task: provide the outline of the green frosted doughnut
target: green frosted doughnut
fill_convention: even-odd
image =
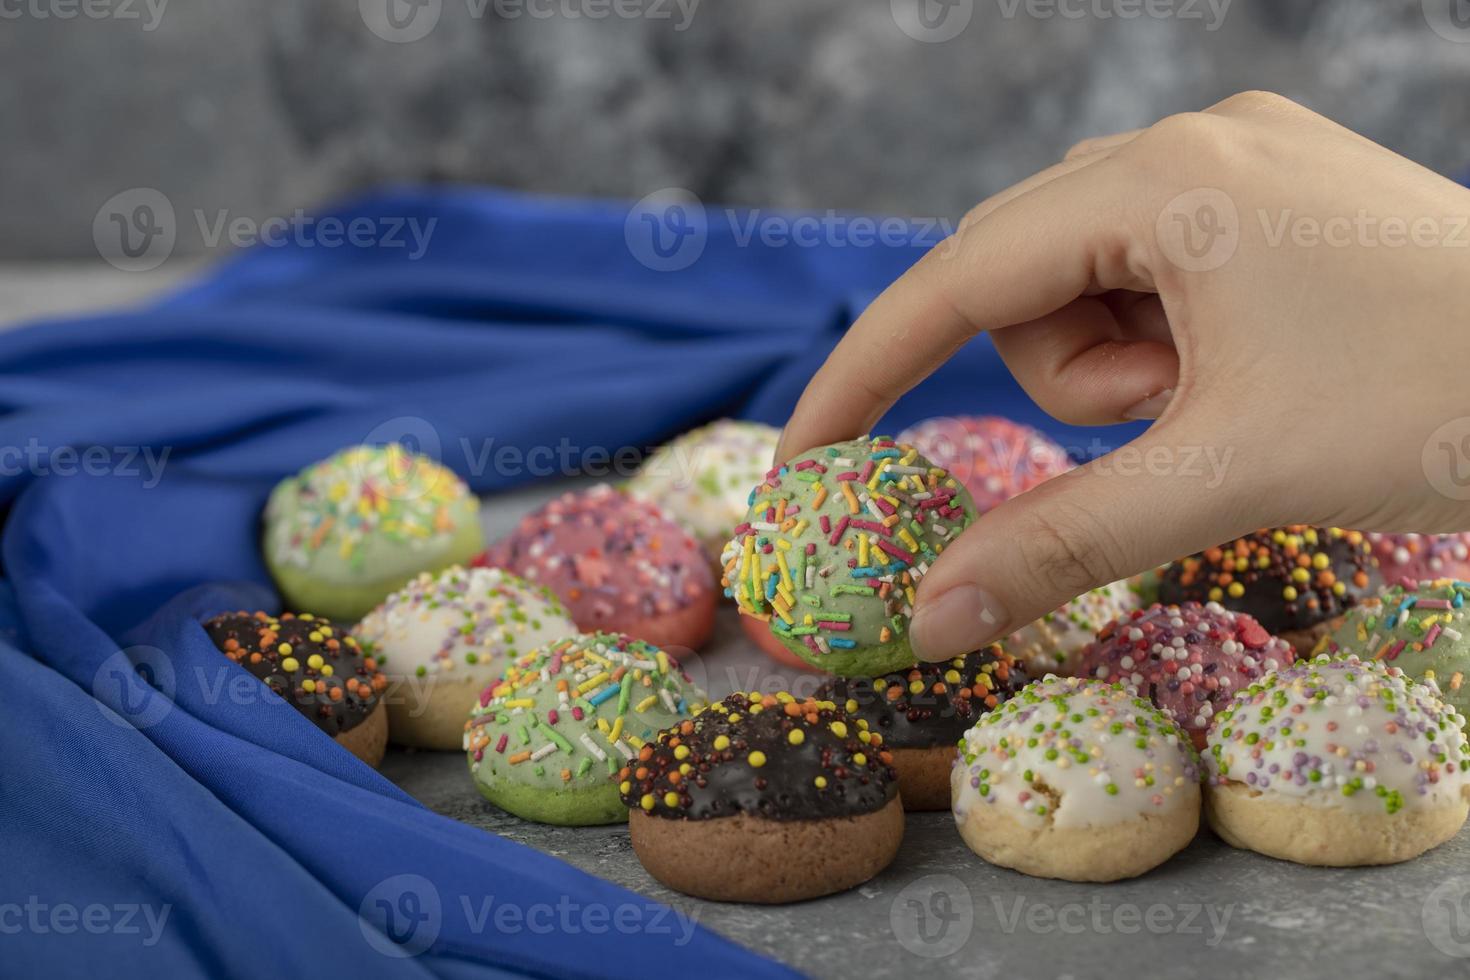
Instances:
[[[272,492],[265,511],[263,549],[266,563],[288,607],[309,610],[346,623],[360,619],[387,595],[418,574],[469,561],[484,548],[477,500],[455,474],[428,458],[410,453],[396,443],[381,447],[363,446],[348,448],[282,481]]]
[[[772,634],[797,656],[824,671],[843,676],[876,676],[912,666],[915,658],[907,635],[917,582],[947,544],[977,516],[969,493],[945,470],[930,463],[911,447],[886,437],[872,437],[811,450],[772,472],[751,493],[748,514],[722,555],[726,593],[735,599],[742,613],[769,621]]]

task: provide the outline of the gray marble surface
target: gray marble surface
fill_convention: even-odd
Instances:
[[[638,197],[668,187],[687,188],[707,202],[956,217],[976,201],[1054,161],[1079,138],[1130,128],[1254,87],[1278,90],[1439,171],[1460,171],[1470,163],[1470,23],[1432,16],[1465,5],[1457,0],[615,0],[486,0],[28,0],[5,4],[0,24],[0,258],[96,257],[92,223],[108,198],[130,188],[154,188],[170,201],[178,219],[178,255],[216,251],[199,228],[220,214],[257,221],[387,181],[477,182],[554,193]],[[404,29],[388,29],[389,6],[403,18]]]

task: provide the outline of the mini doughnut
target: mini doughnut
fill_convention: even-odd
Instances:
[[[632,637],[595,633],[558,641],[513,661],[503,678],[484,689],[464,725],[463,745],[477,789],[493,804],[524,819],[572,827],[621,822],[626,816],[614,775],[665,727],[678,724],[705,698],[667,653]]]
[[[1331,660],[1325,656],[1267,676],[1240,694],[1229,708],[1217,715],[1207,737],[1208,817],[1211,827],[1230,845],[1309,865],[1350,866],[1394,863],[1412,858],[1455,836],[1470,810],[1464,718],[1443,702],[1432,684],[1415,684],[1396,666],[1354,658]]]
[[[780,431],[762,423],[722,419],[688,432],[657,449],[626,484],[629,491],[650,499],[693,534],[712,561],[717,560],[723,546],[745,514],[750,488],[759,483],[772,462]]]
[[[900,433],[899,442],[913,445],[923,457],[946,469],[967,488],[973,498],[978,512],[983,513],[1011,498],[1074,467],[1063,449],[1037,430],[1001,417],[987,416],[958,416],[928,419]]]
[[[1321,637],[1338,626],[1343,614],[1364,598],[1375,594],[1382,583],[1371,548],[1361,532],[1297,525],[1254,532],[1227,544],[1179,560],[1164,568],[1158,600],[1166,604],[1218,601],[1225,608],[1248,613],[1269,632],[1289,642],[1300,656],[1309,654]]]
[[[898,777],[902,802],[906,811],[943,811],[951,808],[950,774],[955,762],[957,741],[985,711],[990,711],[1018,692],[1027,682],[1024,666],[995,643],[981,651],[939,663],[925,663],[873,679],[832,678],[815,692],[816,699],[833,701],[850,716],[866,721],[870,730],[882,736]]]
[[[286,603],[346,622],[356,621],[391,592],[422,571],[432,571],[468,560],[484,547],[477,500],[454,473],[424,456],[414,455],[395,442],[386,446],[360,446],[346,449],[280,482],[271,493],[264,514],[264,558]]]
[[[912,448],[885,437],[870,438],[814,449],[769,472],[751,494],[749,511],[722,556],[726,594],[735,598],[742,614],[768,618],[771,633],[794,653],[819,669],[843,676],[873,676],[908,667],[915,661],[908,638],[914,593],[920,578],[947,544],[975,518],[968,493],[946,471],[930,464]]]
[[[1107,625],[1081,655],[1082,675],[1100,680],[1120,683],[1166,712],[1188,733],[1197,749],[1204,750],[1205,734],[1214,715],[1229,704],[1234,695],[1260,679],[1266,672],[1290,666],[1296,660],[1294,649],[1285,641],[1271,635],[1247,614],[1230,611],[1217,604],[1186,603],[1179,606],[1154,605],[1144,610],[1137,610]]]
[[[644,868],[666,887],[708,900],[774,904],[798,901],[846,890],[874,877],[894,859],[902,837],[904,818],[890,756],[862,718],[851,718],[831,702],[754,692],[733,694],[661,734],[619,773],[620,791],[628,808],[632,846]]]
[[[1379,570],[1385,582],[1399,586],[1408,581],[1430,581],[1443,578],[1462,579],[1470,578],[1470,533],[1438,534],[1392,534],[1366,533],[1367,538],[1379,563]]]
[[[423,573],[368,614],[353,631],[363,650],[375,659],[390,681],[386,699],[393,742],[403,745],[449,751],[461,748],[466,708],[486,686],[502,675],[512,660],[579,631],[558,599],[547,588],[534,586],[502,569],[453,566],[436,574]]]
[[[1185,847],[1198,832],[1201,801],[1199,759],[1188,738],[1170,718],[1117,685],[1083,679],[1051,677],[1034,683],[981,719],[960,741],[960,757],[952,773],[953,812],[966,844],[986,861],[1036,876],[1079,881],[1111,881],[1142,875]]]
[[[1348,613],[1340,627],[1318,645],[1317,653],[1382,660],[1402,670],[1410,679],[1435,682],[1442,698],[1464,717],[1470,714],[1470,584],[1449,579],[1422,582],[1412,588],[1397,584],[1386,589],[1377,597],[1367,599]]]
[[[699,648],[712,631],[718,594],[708,560],[691,535],[650,502],[602,484],[584,490],[567,493],[522,519],[512,533],[489,550],[489,563],[512,571],[535,584],[545,586],[561,598],[581,630],[628,634],[678,655],[678,648]]]
[[[1137,596],[1124,581],[1120,581],[1087,592],[1016,631],[1003,641],[1005,648],[1025,663],[1030,674],[1038,678],[1050,673],[1065,676],[1081,673],[1080,655],[1102,627],[1137,608]]]
[[[388,719],[381,697],[388,683],[371,656],[363,654],[354,638],[325,618],[287,613],[278,617],[262,612],[239,612],[217,615],[202,625],[216,647],[358,758],[375,768],[383,759],[388,735]]]

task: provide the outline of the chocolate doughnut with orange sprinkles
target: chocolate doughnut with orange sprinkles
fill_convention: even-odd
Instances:
[[[1362,532],[1290,524],[1279,528],[1260,530],[1226,544],[1174,562],[1162,571],[1158,600],[1166,605],[1217,602],[1227,609],[1249,614],[1268,632],[1289,642],[1301,657],[1310,653],[1322,636],[1337,628],[1346,612],[1363,599],[1375,595],[1383,584],[1370,543]]]
[[[372,658],[364,656],[353,636],[327,619],[306,614],[272,616],[262,611],[219,614],[202,624],[216,647],[358,758],[375,768],[383,759],[388,731],[386,712],[381,696],[388,683]]]
[[[665,886],[703,899],[775,904],[804,900],[853,888],[882,871],[897,853],[905,824],[896,775],[881,735],[831,701],[799,700],[787,693],[736,692],[664,732],[619,773],[621,796],[629,810],[632,847],[646,870]]]
[[[956,757],[959,739],[983,714],[999,706],[1026,685],[1028,678],[1023,663],[1006,652],[998,643],[980,651],[939,663],[927,663],[872,679],[831,678],[815,691],[815,698],[833,701],[850,715],[867,721],[870,730],[881,735],[897,772],[903,805],[906,811],[948,811],[951,804],[950,772]]]

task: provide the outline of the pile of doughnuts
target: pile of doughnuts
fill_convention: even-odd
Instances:
[[[572,826],[628,822],[634,851],[650,874],[668,887],[713,900],[786,903],[854,887],[881,872],[898,855],[906,811],[951,811],[963,841],[984,860],[1032,875],[1101,882],[1142,875],[1185,847],[1206,823],[1226,843],[1290,861],[1343,866],[1409,860],[1455,835],[1470,811],[1465,715],[1470,709],[1470,536],[1391,536],[1298,525],[1262,530],[1078,597],[987,648],[940,664],[916,664],[908,633],[919,583],[947,546],[984,512],[1072,468],[1067,453],[1036,431],[998,418],[954,418],[814,449],[772,468],[775,429],[725,420],[688,433],[654,453],[627,486],[600,485],[556,497],[486,548],[473,495],[452,472],[399,446],[350,448],[281,482],[265,508],[264,556],[287,604],[312,613],[227,612],[203,624],[216,646],[322,731],[374,766],[387,743],[466,752],[472,784],[490,804],[523,819]],[[679,663],[709,638],[722,590],[752,641],[784,665],[827,674],[811,697],[742,691],[711,704]]]

